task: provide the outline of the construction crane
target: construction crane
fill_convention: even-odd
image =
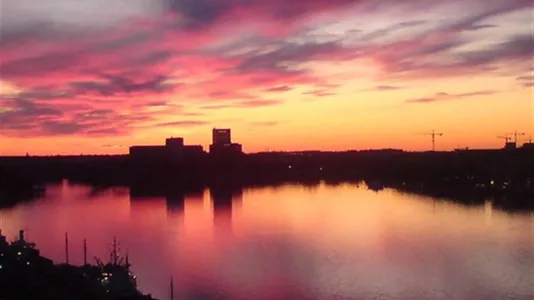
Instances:
[[[426,135],[431,135],[432,139],[432,151],[435,151],[435,140],[436,136],[443,136],[443,133],[436,133],[433,129],[431,133],[426,133]]]
[[[517,145],[518,140],[518,136],[522,136],[526,135],[526,133],[518,132],[517,130],[512,133],[509,134],[512,134],[514,137],[514,141]]]
[[[498,136],[497,138],[506,140],[505,141],[505,143],[509,143],[509,142],[511,139],[512,138],[508,136],[508,134],[503,135],[505,136]]]

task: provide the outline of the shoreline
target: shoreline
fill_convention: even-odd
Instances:
[[[497,206],[509,210],[534,210],[534,152],[525,148],[512,151],[503,150],[440,152],[401,152],[393,150],[331,153],[327,152],[280,153],[269,153],[229,157],[222,159],[208,156],[194,160],[176,161],[154,160],[138,160],[128,156],[112,157],[64,157],[36,158],[32,157],[12,159],[0,157],[0,206],[12,205],[23,201],[42,191],[42,185],[60,181],[64,179],[97,187],[116,186],[128,186],[135,193],[174,194],[206,188],[226,188],[260,186],[274,186],[286,183],[316,184],[322,181],[333,184],[346,182],[375,181],[382,186],[422,195],[450,198],[461,203],[470,204],[483,203],[484,199],[493,198]]]

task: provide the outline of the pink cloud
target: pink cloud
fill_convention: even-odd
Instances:
[[[253,100],[249,100],[234,102],[225,103],[221,104],[216,104],[208,105],[201,107],[204,109],[212,109],[235,108],[255,108],[260,107],[277,105],[282,103],[283,102],[279,100],[265,99],[257,99]]]
[[[441,7],[434,1],[421,0],[401,1],[386,0],[379,3],[368,0],[315,0],[286,2],[282,0],[203,0],[195,1],[173,0],[154,0],[155,9],[144,12],[140,7],[143,0],[136,0],[129,14],[115,10],[118,19],[102,27],[89,19],[76,19],[63,13],[42,11],[25,19],[11,20],[5,32],[1,57],[2,79],[18,87],[23,92],[6,96],[2,104],[14,109],[0,113],[9,135],[79,134],[96,135],[126,134],[158,117],[186,113],[184,106],[212,109],[256,107],[281,104],[280,100],[263,99],[264,93],[288,91],[299,85],[306,86],[314,97],[333,95],[332,89],[340,83],[339,78],[323,76],[320,71],[306,68],[308,62],[349,63],[358,59],[372,60],[381,68],[383,78],[431,78],[491,72],[502,62],[529,64],[533,49],[531,35],[519,33],[491,46],[469,51],[461,50],[461,46],[477,41],[465,37],[464,31],[494,30],[497,25],[487,23],[491,18],[530,7],[533,2],[525,0],[497,1],[452,1],[455,5],[469,7],[469,12],[443,24],[430,21],[394,22],[378,30],[359,29],[343,37],[322,41],[312,37],[307,28],[314,16],[330,15],[324,20],[332,20],[355,7],[355,12],[367,17],[392,7],[411,12],[424,8],[434,12]],[[414,35],[383,42],[380,37],[394,35],[405,29],[419,27],[426,29]],[[24,15],[13,0],[6,0],[17,13]],[[83,117],[99,111],[94,120]],[[36,27],[34,20],[42,20],[42,28]],[[387,86],[379,86],[379,90],[393,90]],[[56,27],[48,25],[61,19]],[[73,6],[74,13],[83,13]],[[59,3],[64,0],[45,0]]]

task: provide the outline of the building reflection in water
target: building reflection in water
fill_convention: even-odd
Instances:
[[[171,216],[183,214],[185,206],[185,193],[180,192],[176,192],[165,196],[167,213],[168,217],[173,217]]]
[[[135,210],[153,209],[160,212],[164,209],[167,217],[167,221],[172,222],[177,221],[181,224],[184,220],[186,202],[197,202],[202,204],[204,196],[204,187],[196,187],[168,189],[157,187],[130,186],[130,205],[133,215]]]
[[[233,232],[232,225],[233,214],[236,207],[240,207],[242,205],[243,197],[243,190],[241,187],[223,186],[215,186],[210,189],[210,193],[213,210],[213,222],[215,234],[225,236],[232,235]]]
[[[493,211],[493,203],[491,200],[487,200],[486,202],[485,200],[484,206],[485,224],[488,225],[492,225]]]

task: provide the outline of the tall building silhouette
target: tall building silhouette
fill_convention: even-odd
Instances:
[[[169,193],[165,196],[167,211],[171,213],[179,213],[184,211],[185,201],[185,193],[179,192],[175,192],[173,193]]]
[[[223,129],[213,128],[212,133],[212,145],[228,145],[232,143],[231,140],[231,129]]]
[[[213,128],[212,133],[212,143],[209,148],[209,152],[214,155],[221,156],[229,156],[238,155],[243,153],[242,149],[242,145],[237,143],[232,143],[231,136],[231,129],[227,129]]]

